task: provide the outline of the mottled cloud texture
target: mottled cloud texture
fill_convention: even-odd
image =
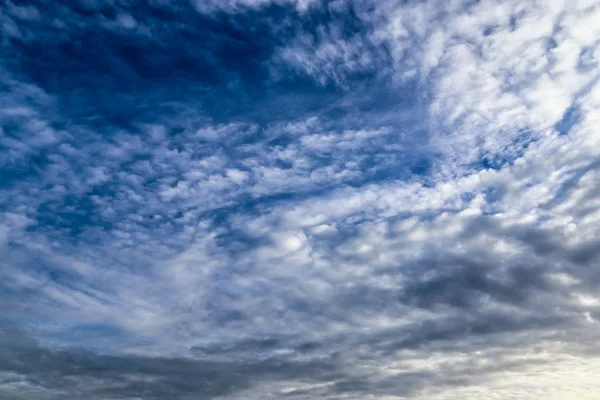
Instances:
[[[387,399],[600,399],[600,25],[600,3],[595,0],[420,1],[372,0],[214,0],[130,2],[126,0],[6,1],[0,3],[0,398],[20,400]]]

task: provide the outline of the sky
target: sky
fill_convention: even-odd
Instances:
[[[0,11],[0,398],[15,400],[296,400],[599,399],[600,393],[600,11],[599,0],[69,0],[1,0]]]

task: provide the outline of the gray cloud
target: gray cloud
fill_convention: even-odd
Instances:
[[[89,398],[94,399],[109,398],[122,399],[135,398],[160,399],[166,396],[173,398],[216,398],[256,385],[261,381],[273,381],[291,379],[330,380],[336,376],[335,365],[328,360],[307,362],[291,362],[283,360],[269,360],[246,363],[240,362],[219,362],[180,358],[149,357],[121,355],[115,356],[96,354],[90,352],[42,348],[27,340],[17,340],[9,336],[15,333],[4,331],[2,338],[3,349],[0,353],[0,371],[9,372],[27,387],[40,394],[29,397],[24,392],[21,398]],[[9,395],[19,395],[8,391]]]

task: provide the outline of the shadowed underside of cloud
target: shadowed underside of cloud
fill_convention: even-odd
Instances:
[[[0,325],[0,397],[28,400],[81,399],[390,399],[597,398],[599,394],[600,242],[600,90],[598,84],[600,5],[595,1],[309,1],[299,0],[151,1],[143,5],[120,1],[6,2],[0,5]]]

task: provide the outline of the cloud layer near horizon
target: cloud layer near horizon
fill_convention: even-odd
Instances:
[[[127,1],[98,0],[63,2],[4,2],[0,7],[0,87],[0,397],[23,400],[86,399],[453,399],[596,399],[600,393],[600,296],[600,68],[600,4],[596,1],[330,1],[306,0],[150,1],[143,7]]]

